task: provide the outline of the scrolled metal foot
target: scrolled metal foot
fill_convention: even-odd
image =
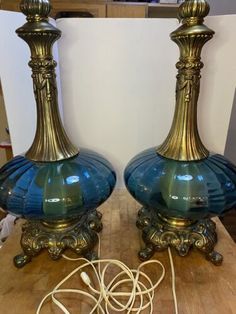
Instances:
[[[102,231],[103,227],[102,220],[101,222],[102,217],[102,213],[98,211],[94,212],[92,212],[88,217],[88,224],[91,230],[92,230],[98,233]]]
[[[176,251],[177,250],[179,255],[182,257],[184,257],[188,255],[190,248],[190,246],[188,245],[182,245],[178,247],[176,247]]]
[[[139,251],[138,255],[140,260],[142,261],[146,261],[148,260],[154,255],[155,251],[153,246],[150,246],[146,247],[143,249]]]
[[[14,257],[14,265],[18,268],[22,268],[27,264],[30,262],[31,262],[32,258],[30,256],[26,255],[23,253],[21,254],[20,254]]]
[[[206,259],[210,261],[216,266],[221,266],[223,262],[223,256],[219,253],[215,251],[212,252],[207,254],[206,255]]]

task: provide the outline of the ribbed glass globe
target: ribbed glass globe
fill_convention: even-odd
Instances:
[[[134,198],[145,207],[152,209],[166,217],[173,217],[182,219],[197,220],[221,215],[233,208],[236,204],[236,167],[227,160],[222,155],[211,155],[207,158],[200,161],[177,161],[165,158],[158,155],[155,148],[151,148],[141,153],[131,160],[125,171],[125,180],[127,188]]]
[[[28,219],[58,220],[78,218],[88,211],[95,209],[105,201],[110,195],[114,188],[116,180],[116,175],[110,163],[100,155],[89,150],[81,149],[79,155],[72,158],[56,162],[34,162],[29,160],[23,156],[18,156],[4,166],[0,171],[0,206],[7,211],[17,215],[20,215]]]

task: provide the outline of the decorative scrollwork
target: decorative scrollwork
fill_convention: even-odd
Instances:
[[[147,260],[151,258],[156,251],[161,251],[166,249],[170,246],[176,249],[180,256],[186,256],[189,252],[190,248],[194,247],[205,254],[206,258],[216,265],[221,265],[223,259],[222,255],[214,251],[214,248],[217,242],[216,226],[214,222],[209,219],[201,220],[194,224],[184,228],[176,228],[165,222],[154,211],[143,208],[139,211],[137,223],[137,227],[143,231],[143,239],[146,245],[146,247],[139,252],[139,258],[142,260]]]
[[[189,103],[194,100],[194,96],[198,97],[198,93],[195,92],[198,91],[200,87],[200,74],[198,75],[194,74],[190,72],[191,73],[180,74],[177,76],[176,93],[176,97],[182,97],[184,98],[184,102],[188,104]],[[179,93],[182,92],[183,94],[183,96]]]
[[[97,258],[96,254],[92,251],[98,240],[98,235],[96,234],[102,230],[102,223],[101,221],[102,217],[101,212],[93,211],[82,221],[62,229],[58,228],[50,228],[38,221],[28,221],[22,228],[22,232],[21,245],[24,252],[14,258],[15,267],[21,268],[27,263],[31,261],[33,257],[37,256],[43,249],[46,249],[53,260],[58,260],[66,249],[70,249],[80,256],[84,256],[87,258],[92,259]]]
[[[182,61],[178,61],[180,62],[177,62],[176,66],[178,70],[185,70],[183,69],[192,70],[199,70],[204,67],[204,66],[203,62],[199,61],[190,61],[186,62]]]
[[[41,71],[46,72],[49,70],[53,71],[56,66],[57,66],[57,62],[55,60],[46,58],[44,59],[33,59],[29,61],[29,66],[34,70],[32,71],[37,71],[37,72],[41,70]]]
[[[169,134],[163,143],[157,148],[157,152],[161,155],[167,158],[176,160],[187,161],[201,160],[209,156],[209,152],[203,144],[199,135],[197,121],[197,105],[200,89],[200,72],[204,65],[201,59],[201,52],[204,45],[207,42],[213,37],[214,32],[203,24],[204,18],[209,13],[209,4],[204,0],[187,0],[180,6],[179,15],[182,25],[175,31],[171,33],[171,39],[179,46],[180,52],[180,58],[176,65],[178,71],[176,89],[176,105],[175,114]]]

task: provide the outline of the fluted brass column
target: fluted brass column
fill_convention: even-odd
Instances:
[[[70,141],[63,128],[59,113],[57,94],[57,87],[55,69],[57,63],[53,60],[52,51],[52,47],[56,40],[60,39],[61,32],[48,22],[48,17],[51,10],[50,2],[46,0],[36,1],[37,2],[24,0],[20,4],[21,11],[27,16],[27,23],[20,27],[17,31],[18,36],[22,38],[29,45],[31,52],[31,60],[28,65],[32,68],[32,74],[34,91],[37,107],[37,126],[35,138],[32,145],[26,154],[27,158],[37,161],[56,161],[66,159],[77,155],[79,151]]]
[[[188,0],[180,6],[179,12],[179,16],[183,23],[178,29],[171,34],[171,39],[179,46],[180,52],[180,59],[176,66],[178,70],[176,89],[176,105],[174,117],[171,129],[166,139],[162,145],[158,147],[157,152],[164,157],[176,160],[187,161],[191,161],[204,159],[209,155],[209,151],[204,146],[200,138],[197,125],[197,105],[200,88],[200,72],[204,65],[201,60],[201,52],[205,43],[213,37],[214,32],[203,24],[204,18],[209,12],[209,6],[207,2],[203,0]]]

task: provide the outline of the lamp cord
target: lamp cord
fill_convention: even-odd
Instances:
[[[152,314],[154,309],[153,303],[155,291],[165,277],[165,267],[159,260],[152,260],[141,263],[137,269],[131,269],[126,265],[120,261],[113,259],[105,259],[90,261],[84,258],[71,258],[64,255],[63,256],[66,260],[83,262],[83,264],[74,269],[71,273],[58,283],[56,287],[44,297],[39,305],[36,313],[40,314],[43,305],[47,298],[51,297],[52,301],[57,307],[61,309],[64,314],[71,314],[62,302],[57,299],[56,295],[60,293],[71,294],[77,294],[85,296],[92,300],[95,304],[89,314],[97,313],[100,314],[110,314],[109,310],[112,310],[116,312],[122,312],[126,311],[127,314],[134,313],[139,314],[144,310],[149,308],[149,313]],[[61,288],[61,286],[77,273],[80,273],[80,277],[90,291],[86,291],[77,289],[69,289]],[[172,277],[172,290],[175,308],[175,314],[178,314],[178,308],[175,283],[175,273],[173,259],[171,249],[168,248]],[[142,269],[146,266],[152,264],[154,264],[161,268],[161,275],[154,283],[151,279]],[[109,273],[108,269],[113,266],[119,267],[120,271],[113,279],[106,283],[106,274]],[[91,279],[85,269],[86,268],[92,268],[97,281],[98,288],[95,288],[92,284]],[[130,287],[130,291],[128,292],[121,291],[121,287]],[[101,247],[101,243],[99,237],[98,251],[100,257]],[[127,300],[125,304],[121,303],[119,300],[121,297]],[[101,265],[105,266],[101,270]],[[95,265],[99,266],[96,269]]]
[[[171,269],[172,279],[172,291],[174,303],[175,310],[175,314],[178,314],[178,304],[176,292],[176,281],[175,270],[174,265],[173,258],[172,254],[171,249],[172,248],[168,247],[168,252]]]

